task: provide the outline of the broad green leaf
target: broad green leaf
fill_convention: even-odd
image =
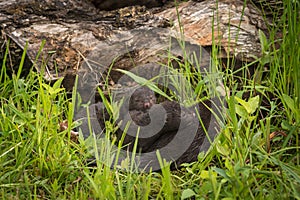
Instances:
[[[169,100],[172,100],[168,95],[158,88],[155,84],[144,78],[136,75],[131,72],[125,70],[119,69],[117,69],[115,70],[123,73],[129,76],[130,77],[139,84],[141,85],[145,85],[155,92],[161,95]]]
[[[187,199],[192,197],[196,195],[196,194],[193,190],[189,189],[185,189],[182,193],[181,198],[181,200]]]
[[[228,169],[228,172],[225,174],[227,174],[233,171],[234,165],[233,167],[232,161],[231,161],[228,159],[226,159],[224,163],[226,168]]]
[[[262,52],[264,52],[268,50],[268,43],[269,43],[266,36],[263,31],[259,30],[259,38],[261,46]]]
[[[248,102],[244,101],[244,100],[237,97],[235,97],[235,100],[239,102],[237,103],[240,103],[246,110],[248,114],[253,114],[257,109],[259,105],[259,97],[258,95],[252,98],[250,98]]]
[[[285,94],[283,94],[283,99],[287,106],[290,110],[295,111],[296,110],[295,105],[295,101],[289,96]]]
[[[200,177],[203,179],[209,179],[209,171],[206,170],[202,170],[200,174]]]
[[[43,83],[43,86],[47,91],[50,95],[58,94],[60,92],[64,91],[64,88],[59,88],[55,89],[55,88],[50,86],[50,85]]]
[[[55,90],[60,89],[63,79],[64,78],[61,78],[56,81],[55,82],[53,85],[53,89]]]
[[[210,179],[211,175],[212,176],[216,178],[217,177],[217,173],[212,171],[202,170],[200,174],[200,177],[203,179]]]
[[[231,178],[227,175],[225,170],[221,169],[222,168],[213,167],[212,169],[216,172],[221,176],[228,180]]]
[[[235,109],[237,114],[244,119],[247,119],[249,115],[248,116],[247,110],[242,106],[238,105],[237,104]]]

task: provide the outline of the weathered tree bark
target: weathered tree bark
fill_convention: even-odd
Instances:
[[[178,20],[176,9],[169,9],[157,14],[158,16],[162,16],[174,22],[172,29],[178,30],[181,25],[187,40],[191,40],[202,46],[210,46],[214,43],[220,45],[225,50],[221,57],[235,57],[240,60],[245,61],[251,61],[255,57],[260,57],[261,52],[258,34],[259,29],[263,31],[267,29],[265,22],[260,12],[251,4],[244,4],[244,1],[233,1],[223,0],[221,1],[213,1],[191,2],[184,3],[179,6],[178,11],[180,22]]]
[[[40,1],[34,0],[9,0],[0,2],[0,12],[1,32],[2,42],[4,37],[10,38],[23,48],[28,41],[28,53],[30,60],[34,61],[43,39],[46,42],[39,60],[47,61],[48,74],[44,74],[50,79],[64,76],[69,73],[73,74],[77,72],[86,56],[98,45],[100,41],[115,40],[120,39],[111,37],[116,34],[121,33],[129,37],[134,33],[129,30],[141,28],[147,29],[160,28],[165,28],[174,31],[172,36],[181,37],[179,31],[179,25],[183,26],[185,39],[195,44],[203,46],[211,46],[213,42],[223,48],[223,57],[234,56],[241,60],[252,60],[254,56],[260,56],[260,46],[258,38],[258,30],[266,30],[262,16],[252,5],[248,4],[244,5],[243,1],[212,1],[190,2],[179,4],[178,8],[181,24],[177,20],[177,16],[176,9],[167,4],[158,11],[157,9],[147,9],[138,6],[120,9],[108,12],[98,10],[89,1],[79,0],[70,0],[72,1],[60,0],[51,1],[45,0]],[[40,65],[38,63],[35,67],[39,70]],[[172,26],[167,22],[173,22]],[[140,43],[144,42],[141,37]]]

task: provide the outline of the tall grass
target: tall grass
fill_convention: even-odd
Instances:
[[[264,47],[263,57],[258,60],[257,74],[263,74],[258,82],[243,77],[243,88],[237,87],[233,79],[235,72],[229,70],[224,73],[225,79],[230,81],[231,96],[227,99],[228,106],[226,123],[215,144],[208,154],[201,153],[195,163],[185,164],[182,169],[172,172],[167,164],[160,172],[138,173],[131,173],[131,170],[122,170],[112,169],[104,165],[99,165],[95,168],[88,167],[86,163],[88,152],[86,144],[82,141],[76,143],[71,140],[71,131],[77,124],[73,119],[76,95],[69,99],[59,80],[52,84],[46,82],[41,75],[32,70],[27,77],[20,77],[23,62],[20,63],[19,71],[11,76],[7,74],[7,64],[8,47],[4,57],[0,75],[0,199],[150,199],[156,198],[161,199],[276,199],[300,199],[299,137],[300,127],[299,87],[300,75],[300,50],[299,43],[300,27],[298,23],[299,17],[299,2],[284,0],[286,9],[278,26],[271,28],[270,39],[261,35],[261,42]],[[60,130],[60,123],[67,119],[68,129]],[[276,37],[280,27],[284,30],[282,40]],[[262,97],[266,97],[269,107],[261,104]],[[250,91],[250,97],[243,100],[243,94]],[[263,119],[259,116],[262,110],[267,113]],[[259,91],[261,95],[257,96],[254,91]],[[22,58],[24,62],[25,53]]]

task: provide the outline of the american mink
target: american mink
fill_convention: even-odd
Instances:
[[[143,86],[136,89],[131,95],[131,97],[126,97],[123,105],[121,106],[119,118],[117,121],[119,124],[119,128],[116,132],[117,139],[120,140],[124,132],[126,125],[130,123],[126,134],[123,143],[124,146],[128,146],[128,150],[132,151],[138,130],[139,128],[138,151],[145,152],[155,150],[152,148],[159,148],[169,143],[175,135],[180,126],[183,127],[188,126],[197,120],[195,113],[190,111],[189,109],[182,106],[177,101],[164,101],[159,104],[156,104],[156,99],[155,94],[152,90],[145,86]],[[104,127],[104,121],[109,119],[109,113],[105,112],[105,119],[100,115],[98,118],[103,129]]]
[[[129,111],[131,118],[124,119],[125,125],[127,121],[132,121],[131,122],[123,143],[124,144],[128,145],[128,149],[132,151],[134,143],[136,139],[136,135],[138,131],[138,128],[140,128],[139,134],[138,145],[138,151],[145,152],[152,151],[154,146],[157,148],[159,148],[155,143],[159,142],[161,148],[162,147],[170,142],[175,135],[180,126],[183,127],[188,126],[196,120],[197,120],[195,113],[192,112],[186,108],[182,107],[178,102],[174,101],[167,101],[167,100],[159,104],[155,104],[151,106],[151,108],[145,111],[139,110],[135,110]],[[123,132],[120,132],[117,134],[119,138],[122,136]],[[168,138],[167,140],[163,139],[164,141],[158,141],[162,138]],[[151,126],[148,128],[147,126],[152,122]],[[163,136],[165,135],[170,135],[167,137]],[[121,128],[124,129],[124,126]]]
[[[146,103],[142,103],[137,106],[133,102],[129,102],[131,109],[127,111],[127,115],[124,117],[131,117],[127,119],[123,118],[126,125],[126,120],[135,122],[135,125],[140,127],[139,137],[137,147],[138,152],[146,153],[149,152],[152,156],[145,157],[141,157],[142,166],[153,160],[156,161],[156,154],[151,154],[158,149],[161,150],[166,146],[170,155],[175,155],[179,156],[171,166],[172,169],[175,169],[177,165],[187,162],[192,162],[197,160],[197,157],[200,151],[207,150],[211,144],[206,138],[206,129],[211,140],[213,140],[218,131],[214,129],[208,129],[210,125],[212,115],[209,109],[212,106],[209,100],[199,104],[197,110],[205,127],[199,126],[199,120],[194,109],[181,106],[177,101],[164,101],[159,104],[156,104],[156,98],[148,106],[149,100],[147,98]],[[135,135],[136,131],[131,131],[129,128],[122,144],[125,145],[124,150],[132,151],[136,139]],[[96,108],[97,112],[97,117],[103,129],[105,126],[105,121],[110,117],[102,104]],[[143,132],[142,128],[148,125],[150,123],[158,123],[160,128],[161,129],[149,137],[143,137],[144,135],[148,136],[147,130]],[[144,93],[155,94],[149,90],[151,89],[141,88],[132,93],[130,100],[139,99]],[[115,133],[119,141],[120,140],[125,129],[119,127]],[[189,146],[182,155],[177,155],[177,153],[186,142]],[[162,106],[165,111],[163,120],[159,120],[162,114]],[[181,129],[181,136],[178,142],[177,135]],[[190,138],[194,139],[191,144],[187,143]],[[154,164],[155,168],[159,169],[159,164]],[[143,102],[143,98],[139,100]],[[172,145],[168,146],[167,145],[172,143]],[[174,144],[173,141],[177,141]]]

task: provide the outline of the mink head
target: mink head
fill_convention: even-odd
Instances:
[[[151,108],[156,102],[156,98],[154,92],[148,88],[144,86],[135,90],[132,95],[129,102],[129,110],[138,110],[145,111]]]

